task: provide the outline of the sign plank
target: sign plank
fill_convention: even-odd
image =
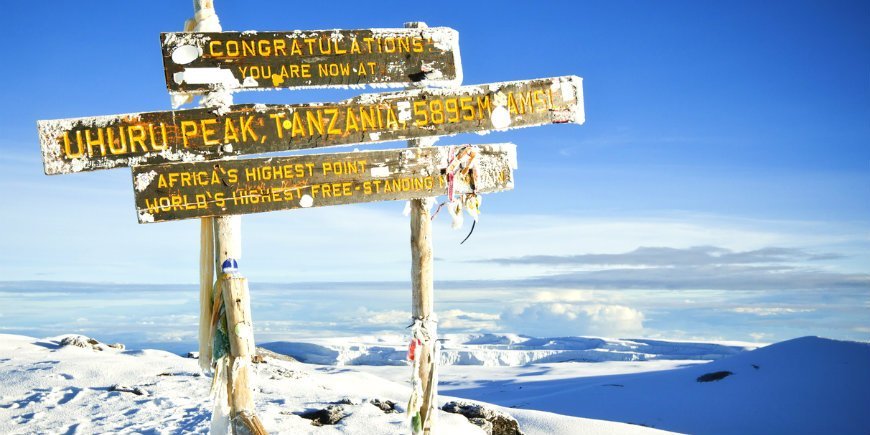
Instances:
[[[457,154],[458,148],[441,146],[374,151],[305,155],[298,156],[136,166],[132,169],[135,200],[139,222],[144,223],[210,216],[254,213],[290,209],[381,201],[414,199],[446,195],[448,188],[448,156]],[[452,179],[455,194],[486,193],[513,189],[513,170],[516,166],[516,146],[511,144],[474,145],[474,169],[466,174],[460,171]]]
[[[575,75],[553,78],[497,83],[448,89],[421,89],[359,96],[342,102],[286,105],[235,105],[214,109],[193,109],[47,121],[39,121],[38,126],[46,175],[156,163],[212,160],[238,155],[451,135],[468,132],[484,132],[557,123],[584,123],[584,115],[581,79]]]
[[[461,84],[462,74],[457,31],[444,27],[418,29],[414,28],[272,32],[162,33],[161,40],[166,84],[170,92],[204,93],[218,88],[243,90],[314,87],[340,87],[362,85],[401,87],[425,80],[428,86],[457,86]]]

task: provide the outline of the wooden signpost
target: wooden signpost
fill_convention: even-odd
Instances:
[[[201,217],[200,297],[200,367],[214,371],[215,407],[212,430],[257,434],[267,433],[254,411],[251,358],[255,348],[247,280],[237,272],[241,253],[240,214],[389,200],[411,200],[412,301],[411,362],[413,367],[412,394],[406,411],[414,434],[431,432],[437,403],[437,324],[434,308],[430,199],[444,194],[452,214],[465,208],[477,219],[478,194],[513,189],[517,155],[513,144],[430,147],[436,137],[472,132],[482,133],[525,127],[585,121],[582,78],[570,76],[459,87],[462,77],[457,31],[447,28],[428,28],[422,23],[409,23],[402,29],[265,32],[223,32],[210,0],[194,0],[195,17],[185,24],[185,32],[160,34],[166,82],[174,104],[187,101],[191,94],[203,94],[202,108],[45,121],[37,121],[45,173],[51,175],[131,166],[138,222],[144,223]],[[283,105],[233,105],[231,92],[243,90],[359,86],[410,88],[402,91],[362,95],[342,102]],[[407,149],[235,160],[234,156],[408,139]],[[441,86],[445,89],[428,89],[423,86]]]
[[[132,170],[136,206],[140,223],[223,215],[234,215],[290,209],[393,200],[405,200],[446,195],[449,187],[448,162],[465,148],[453,147],[425,147],[407,149],[354,152],[253,159],[138,166]],[[515,166],[516,152],[513,144],[471,146],[476,155],[476,169],[466,174],[451,174],[454,194],[487,193],[511,189],[513,185],[512,170]]]
[[[279,32],[163,33],[161,39],[167,87],[170,92],[201,93],[217,88],[245,90],[290,88],[333,87],[365,84],[400,87],[413,82],[424,82],[430,86],[455,86],[461,84],[462,77],[457,31],[447,28],[433,28],[415,29],[400,28],[396,29],[330,30]]]
[[[318,103],[287,105],[244,105],[69,119],[37,122],[46,174],[60,174],[117,167],[172,162],[211,160],[239,155],[442,136],[471,132],[484,132],[557,123],[584,123],[581,78],[573,76],[469,86],[449,89],[417,89],[398,92],[362,95],[340,103]]]

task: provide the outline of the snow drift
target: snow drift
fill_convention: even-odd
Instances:
[[[779,343],[712,362],[664,371],[527,382],[523,377],[468,388],[444,386],[441,391],[456,396],[489,401],[508,407],[545,410],[562,414],[638,424],[677,432],[713,434],[763,433],[768,434],[867,434],[870,430],[867,395],[870,390],[870,344],[811,337],[805,337]]]

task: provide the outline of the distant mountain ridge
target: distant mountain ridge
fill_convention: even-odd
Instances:
[[[684,342],[643,339],[616,339],[585,337],[564,337],[540,338],[509,334],[445,334],[442,340],[441,365],[517,366],[534,363],[624,361],[671,360],[716,360],[756,348],[757,344],[739,343]],[[328,365],[406,365],[406,337],[396,335],[384,336],[318,339],[302,342],[272,342],[261,344],[264,348],[290,356],[306,363]]]

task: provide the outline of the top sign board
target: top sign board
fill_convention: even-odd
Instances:
[[[462,83],[462,75],[457,32],[449,27],[418,28],[273,32],[161,33],[162,50],[167,87],[170,92],[204,93],[219,88],[242,90],[314,87],[339,87],[361,85],[400,87],[425,80],[429,86],[456,86]]]

